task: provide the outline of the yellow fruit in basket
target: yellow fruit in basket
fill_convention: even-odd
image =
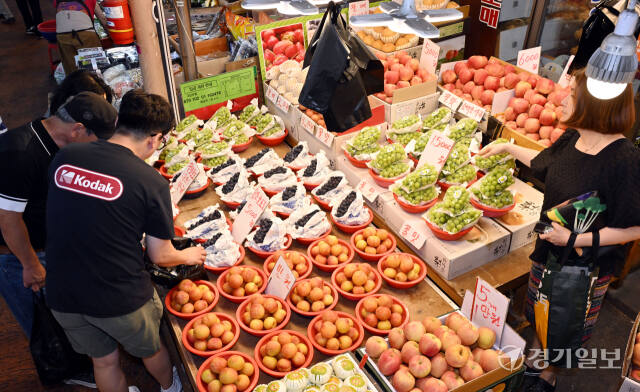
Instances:
[[[403,37],[401,37],[396,40],[395,45],[396,47],[400,47],[403,46],[408,45],[409,42],[407,38]]]
[[[363,39],[363,42],[368,45],[372,47],[375,40],[372,36],[367,34]]]
[[[382,48],[381,50],[384,52],[388,52],[387,53],[395,51],[396,47],[394,44],[390,43],[385,43]]]
[[[375,40],[372,44],[372,45],[375,49],[382,50],[384,43],[380,40]]]

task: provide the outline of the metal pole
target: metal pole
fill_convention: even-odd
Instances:
[[[194,45],[193,46],[192,31],[190,17],[190,0],[173,0],[174,5],[180,43],[181,55],[183,70],[186,81],[197,79],[198,77]]]
[[[174,115],[176,119],[180,119],[181,106],[177,98],[176,85],[174,78],[169,43],[170,38],[166,28],[166,22],[162,0],[153,0],[154,8],[156,12],[154,14],[157,32],[159,37],[159,42],[161,50],[163,68],[165,81],[167,85],[168,99],[173,109]]]

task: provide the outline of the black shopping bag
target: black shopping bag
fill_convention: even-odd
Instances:
[[[152,263],[146,251],[144,254],[145,268],[150,275],[153,282],[161,285],[167,288],[172,288],[177,285],[181,281],[185,279],[196,280],[207,279],[206,271],[203,265],[181,265],[165,268]],[[182,250],[196,245],[191,239],[183,237],[176,237],[171,240],[174,247],[178,250]]]
[[[304,67],[310,66],[299,100],[301,104],[322,114],[329,130],[339,132],[349,129],[371,117],[371,111],[367,96],[383,90],[384,70],[382,64],[356,35],[351,34],[337,6],[331,1],[315,34],[311,40],[305,56]]]
[[[47,305],[41,291],[34,295],[34,318],[30,342],[30,350],[39,378],[43,385],[50,385],[57,384],[75,375],[90,371],[92,367],[90,358],[74,351],[63,329],[54,317]]]

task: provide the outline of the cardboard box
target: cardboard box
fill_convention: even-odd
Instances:
[[[433,112],[438,106],[438,99],[440,95],[438,92],[432,93],[424,92],[426,93],[414,98],[398,102],[394,102],[399,91],[407,90],[424,85],[425,84],[418,85],[403,89],[395,90],[392,104],[387,103],[374,96],[370,96],[376,103],[376,105],[384,105],[385,121],[390,123],[407,116],[414,114],[419,114],[424,115]]]
[[[533,0],[514,0],[512,1],[504,2],[501,7],[500,12],[499,22],[502,22],[514,19],[521,18],[527,18],[531,16]]]
[[[509,252],[513,251],[535,241],[538,235],[533,231],[535,225],[538,221],[542,210],[542,205],[544,197],[543,193],[539,191],[515,177],[515,184],[508,189],[515,191],[516,205],[514,209],[503,217],[497,218],[494,220],[511,233],[511,242],[509,248]],[[510,221],[510,219],[515,219],[517,223]]]
[[[534,140],[530,138],[515,131],[503,124],[501,130],[498,132],[499,136],[508,140],[512,140],[516,145],[536,150],[537,151],[541,151],[547,147]]]
[[[200,41],[196,41],[193,43],[195,48],[195,56],[205,56],[212,53],[219,52],[224,52],[229,51],[229,47],[228,42],[226,37],[220,37]],[[178,41],[178,35],[173,35],[170,37],[177,41]],[[205,32],[198,32],[198,34],[203,35]]]
[[[231,57],[227,56],[223,57],[197,62],[197,66],[198,72],[201,78],[215,76],[225,72],[225,67]]]
[[[498,45],[496,45],[496,55],[501,59],[508,61],[516,59],[518,52],[524,48],[525,40],[528,29],[528,25],[525,25],[507,29],[500,31],[498,38]]]
[[[623,362],[621,375],[622,379],[622,384],[618,392],[640,392],[640,383],[630,378],[629,375],[632,368],[632,362],[633,350],[635,343],[635,337],[638,332],[638,327],[640,323],[640,314],[638,314],[634,322],[629,335],[624,357]]]

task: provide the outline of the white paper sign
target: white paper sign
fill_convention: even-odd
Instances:
[[[530,72],[534,74],[538,74],[539,70],[539,66],[541,54],[541,46],[525,49],[518,52],[517,61],[517,66]]]
[[[558,84],[562,87],[566,87],[570,85],[570,82],[572,77],[568,72],[571,65],[575,57],[574,55],[571,55],[568,60],[566,65],[558,81]]]
[[[509,101],[515,96],[515,90],[511,89],[512,90],[507,90],[499,92],[494,94],[491,111],[492,114],[504,112],[508,106]]]
[[[279,95],[276,90],[271,87],[272,86],[267,86],[267,90],[266,93],[267,99],[271,101],[273,104],[277,104],[278,99]]]
[[[364,198],[373,203],[375,199],[379,196],[380,192],[379,188],[371,183],[367,178],[363,178],[357,185],[356,189],[361,192]]]
[[[496,344],[500,346],[502,335],[506,320],[509,303],[509,299],[488,283],[481,278],[477,277],[476,285],[470,320],[480,327],[486,327],[492,329],[496,334]]]
[[[268,278],[265,294],[276,296],[284,300],[286,299],[295,282],[295,277],[282,256],[280,256]]]
[[[181,172],[180,176],[178,178],[173,184],[170,191],[171,199],[172,203],[176,204],[180,201],[190,185],[198,175],[199,170],[196,162],[193,159]]]
[[[472,103],[464,100],[458,109],[458,112],[462,114],[479,122],[483,119],[485,113],[485,109]]]
[[[268,206],[269,199],[259,186],[248,199],[244,207],[235,220],[232,229],[232,235],[235,242],[242,244],[249,233],[264,210]]]
[[[369,1],[367,0],[361,0],[363,1],[358,1],[350,3],[349,4],[349,9],[348,13],[350,19],[351,16],[365,15],[369,15]]]
[[[426,237],[424,233],[424,230],[420,230],[415,227],[414,222],[408,221],[402,225],[400,231],[400,235],[408,241],[417,249],[421,249],[424,244],[426,240]]]
[[[283,112],[288,113],[291,103],[285,98],[282,95],[278,97],[278,98],[276,106],[283,111]]]
[[[315,127],[316,123],[309,117],[305,114],[302,114],[300,123],[302,128],[308,132],[312,134],[314,134]]]
[[[454,112],[455,112],[461,103],[463,99],[459,97],[447,90],[443,89],[441,93],[439,98],[439,102],[448,107]]]
[[[447,159],[455,143],[455,141],[447,137],[443,133],[434,130],[419,160],[417,167],[422,167],[426,162],[434,166],[438,172],[441,170]]]
[[[316,137],[324,144],[328,147],[331,147],[335,135],[324,128],[320,126],[316,126]]]
[[[438,63],[440,48],[439,46],[427,38],[425,38],[422,48],[420,60],[420,68],[424,68],[430,73],[435,74]]]

